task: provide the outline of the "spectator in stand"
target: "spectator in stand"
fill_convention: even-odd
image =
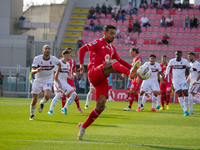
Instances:
[[[95,28],[95,24],[93,20],[93,19],[91,19],[90,26],[90,30],[93,30],[93,32]]]
[[[89,11],[88,18],[89,19],[96,19],[95,14],[96,14],[95,11],[94,7],[91,7]]]
[[[96,23],[94,30],[95,28],[95,32],[97,30],[102,31],[103,27],[102,22],[101,24],[100,19],[97,19],[97,25]]]
[[[184,8],[188,9],[189,7],[189,1],[187,0],[183,0],[182,8]]]
[[[103,15],[104,13],[107,18],[107,8],[105,4],[104,2],[101,8],[101,12]]]
[[[151,4],[151,8],[153,9],[154,8],[159,9],[158,2],[158,0],[153,0]]]
[[[167,9],[171,8],[170,7],[170,0],[164,0],[164,2],[162,6],[162,9],[166,8]]]
[[[194,15],[192,15],[192,19],[190,21],[190,27],[193,28],[193,27],[197,28],[199,23],[198,19],[194,17],[196,16]]]
[[[134,43],[135,42],[131,41],[130,34],[128,31],[127,34],[125,36],[125,45],[130,44],[134,45]]]
[[[117,29],[115,34],[115,38],[117,38],[119,42],[120,34],[120,29],[116,27]]]
[[[133,10],[133,14],[137,14],[137,11],[138,9],[136,5],[134,5]]]
[[[117,4],[113,7],[116,8],[117,13],[120,9],[120,7],[118,3],[115,3]]]
[[[78,41],[77,40],[77,45],[78,49],[82,47],[84,44],[84,43],[81,37],[80,37]]]
[[[173,4],[173,8],[175,8],[181,10],[182,6],[181,4],[181,0],[175,0]]]
[[[148,6],[147,0],[142,0],[140,6],[140,8],[146,9]]]
[[[173,19],[172,20],[171,15],[168,15],[168,16],[165,21],[166,22],[166,26],[169,27],[174,26]]]
[[[81,93],[85,93],[86,83],[83,77],[81,77],[81,80],[79,82],[79,92]]]
[[[125,10],[127,14],[132,15],[132,11],[131,13],[132,7],[132,3],[130,1],[127,5]]]
[[[122,20],[122,23],[125,19],[126,20],[125,14],[125,10],[122,10],[120,7],[120,11],[119,9],[116,19],[116,23],[118,20]]]
[[[137,30],[139,35],[140,32],[141,34],[141,27],[139,23],[138,24],[138,20],[137,19],[133,26],[133,32],[135,33]]]
[[[117,13],[116,9],[115,7],[112,11],[112,20],[116,19],[117,15],[118,17],[118,11]]]
[[[134,24],[133,19],[133,17],[131,16],[130,15],[128,27],[128,31],[129,33],[132,32],[133,28],[133,22]]]
[[[163,15],[160,21],[160,26],[162,27],[166,27],[165,17]]]
[[[170,37],[165,33],[162,39],[162,43],[168,45]]]
[[[145,14],[143,14],[143,16],[140,20],[142,28],[143,27],[151,26],[149,23],[149,19],[147,18]]]
[[[95,9],[96,12],[99,16],[101,13],[101,9],[99,5],[98,3]]]
[[[190,20],[189,15],[186,15],[186,18],[184,20],[184,25],[183,23],[184,30],[186,26],[187,27],[189,28],[190,26]]]
[[[108,10],[107,14],[112,14],[112,10],[113,10],[110,4],[109,3],[107,10]]]

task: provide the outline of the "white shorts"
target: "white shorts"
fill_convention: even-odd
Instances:
[[[54,82],[54,91],[58,91],[59,90],[66,94],[68,94],[70,91],[74,90],[72,86],[71,86],[66,82],[61,82],[62,88],[62,89],[59,87],[57,82]]]
[[[198,90],[200,86],[200,84],[196,84],[194,85],[190,84],[189,92],[192,93],[193,93],[197,94],[198,92]]]
[[[173,83],[173,85],[176,93],[178,90],[188,90],[188,86],[187,82],[183,83]]]
[[[90,82],[90,89],[96,89],[94,87]]]
[[[160,89],[158,81],[153,82],[145,81],[145,79],[142,83],[140,92],[141,91],[146,91],[144,92],[148,93],[151,91],[149,90],[153,91],[160,91]],[[150,90],[149,89],[150,87]]]
[[[52,90],[52,88],[53,82],[51,81],[44,83],[40,82],[39,80],[35,79],[32,86],[32,89],[31,93],[34,94],[39,94],[43,91],[41,90],[45,91],[47,89]]]

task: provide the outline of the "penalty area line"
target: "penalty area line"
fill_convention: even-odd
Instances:
[[[112,142],[93,142],[83,141],[85,140],[81,141],[61,141],[45,140],[31,140],[15,139],[0,139],[0,141],[15,141],[30,142],[35,142],[50,143],[74,143],[79,144],[77,143],[84,144],[102,144],[117,145],[128,145],[143,146],[147,146],[162,147],[177,147],[192,148],[200,148],[200,146],[193,146],[177,145],[161,145],[157,144],[159,145],[153,144],[142,144],[132,143],[128,143]]]

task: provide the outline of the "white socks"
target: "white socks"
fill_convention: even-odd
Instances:
[[[160,105],[160,95],[158,95],[157,98],[157,106]]]
[[[187,108],[185,103],[182,97],[178,97],[179,102],[184,112],[187,111]]]
[[[43,98],[40,102],[40,104],[43,104],[45,103],[50,99],[46,100],[44,96]]]
[[[34,106],[33,107],[31,103],[30,106],[30,111],[31,115],[34,115],[35,113],[36,105]]]
[[[66,105],[63,107],[68,108],[68,106],[72,104],[77,95],[76,92],[73,92],[70,96],[68,100],[67,101]]]
[[[88,92],[86,100],[86,104],[84,104],[88,106],[89,104],[90,99],[91,101],[92,93]]]
[[[141,107],[142,100],[143,96],[144,95],[140,96],[142,95],[139,95],[138,102],[138,107]]]
[[[62,94],[63,93],[56,93],[56,94],[51,103],[50,107],[50,111],[53,111],[54,108],[60,98],[61,98]]]
[[[188,104],[189,106],[189,100],[188,96],[186,96],[188,97],[184,96],[184,100],[187,108]]]
[[[153,94],[152,101],[152,108],[156,108],[155,107],[157,100],[158,97],[155,97]]]
[[[142,100],[143,107],[145,105],[147,98],[147,96],[144,96]]]

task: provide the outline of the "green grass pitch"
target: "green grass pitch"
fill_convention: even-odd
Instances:
[[[29,121],[29,114],[30,116],[29,108],[31,99],[21,98],[0,98],[0,150],[8,149],[17,150],[43,150],[69,149],[76,150],[76,149],[83,150],[104,150],[117,149],[122,150],[145,149],[156,149],[154,150],[162,149],[172,150],[185,149],[200,149],[200,106],[194,104],[194,115],[184,117],[182,109],[179,104],[170,104],[170,110],[165,110],[158,113],[152,112],[150,111],[151,103],[147,103],[144,110],[141,112],[136,112],[137,103],[133,103],[133,111],[126,112],[121,109],[127,107],[128,103],[124,102],[107,102],[106,105],[108,109],[104,111],[101,115],[91,126],[87,128],[86,133],[82,141],[77,140],[78,129],[77,126],[79,122],[84,122],[95,105],[95,101],[91,101],[88,110],[84,109],[85,100],[80,101],[83,112],[82,114],[79,113],[74,102],[68,109],[68,115],[61,114],[61,103],[60,99],[54,110],[54,116],[47,115],[51,100],[45,104],[43,112],[41,113],[36,112],[34,121]],[[36,111],[39,105],[38,102]]]

